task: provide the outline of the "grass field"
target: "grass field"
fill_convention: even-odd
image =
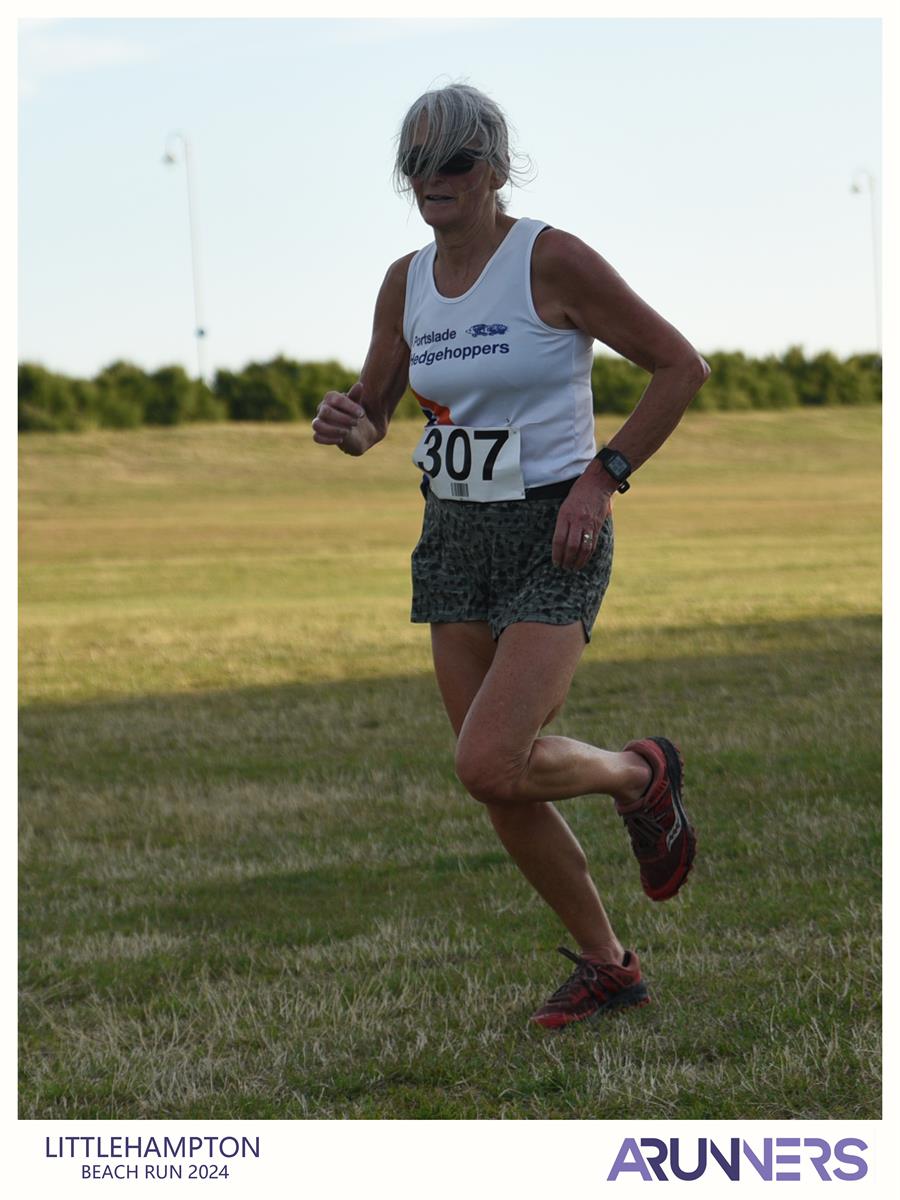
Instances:
[[[27,437],[21,439],[21,1116],[35,1118],[651,1118],[878,1117],[880,1110],[879,410],[863,409],[691,415],[616,506],[617,558],[611,590],[556,731],[615,747],[635,735],[664,731],[685,746],[689,806],[701,838],[696,869],[684,893],[664,906],[645,900],[623,828],[606,800],[585,797],[562,806],[584,845],[620,936],[640,953],[655,1003],[625,1017],[553,1036],[528,1026],[527,1015],[568,973],[554,948],[568,936],[523,882],[452,773],[452,739],[430,672],[427,628],[408,624],[408,563],[421,515],[409,424],[360,461],[313,446],[307,428],[239,425]]]

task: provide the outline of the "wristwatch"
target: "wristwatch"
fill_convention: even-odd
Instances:
[[[623,493],[631,487],[626,478],[632,473],[632,468],[626,457],[619,451],[604,446],[597,454],[596,458],[607,472],[617,483],[616,491]]]

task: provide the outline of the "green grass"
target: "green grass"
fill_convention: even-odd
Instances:
[[[639,732],[665,731],[685,744],[689,806],[701,836],[697,867],[684,893],[664,906],[644,899],[623,830],[607,803],[591,797],[565,803],[621,937],[639,951],[656,1003],[617,1020],[551,1037],[527,1026],[528,1014],[568,971],[552,948],[567,936],[507,860],[479,806],[464,795],[452,772],[452,740],[429,669],[427,629],[408,624],[408,561],[421,515],[408,424],[358,462],[315,447],[303,427],[229,426],[22,437],[21,910],[22,1117],[871,1118],[879,1116],[879,415],[872,409],[691,415],[616,506],[617,557],[612,586],[557,731],[616,747]]]

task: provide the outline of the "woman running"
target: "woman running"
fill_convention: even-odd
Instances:
[[[607,916],[576,837],[553,802],[580,795],[609,795],[629,832],[644,891],[654,901],[674,897],[692,868],[696,839],[682,803],[681,751],[665,737],[641,737],[616,752],[541,731],[561,710],[609,581],[613,547],[612,496],[628,489],[630,477],[667,439],[710,372],[704,359],[681,334],[639,298],[601,256],[576,237],[537,220],[509,217],[499,192],[511,177],[508,125],[497,103],[473,87],[455,84],[425,94],[412,105],[402,123],[395,166],[398,188],[412,193],[434,241],[390,266],[377,299],[371,343],[360,378],[347,393],[327,392],[313,421],[314,441],[360,456],[386,436],[391,415],[408,384],[426,415],[425,431],[413,454],[426,496],[422,534],[412,556],[412,621],[429,623],[437,682],[456,737],[455,772],[471,796],[485,805],[497,835],[528,881],[554,910],[578,946],[573,973],[531,1018],[548,1029],[650,1001],[636,951],[623,947]],[[595,338],[653,376],[631,416],[597,453],[590,379]]]

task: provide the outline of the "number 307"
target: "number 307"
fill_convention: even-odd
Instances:
[[[461,428],[452,429],[444,440],[444,429],[434,425],[425,436],[426,457],[428,461],[417,460],[416,465],[433,478],[441,471],[442,465],[450,479],[462,481],[469,478],[472,468],[472,447],[469,431]],[[507,430],[475,430],[471,436],[476,441],[490,441],[494,443],[485,457],[482,467],[482,480],[492,481],[494,467],[502,448],[510,437]]]

